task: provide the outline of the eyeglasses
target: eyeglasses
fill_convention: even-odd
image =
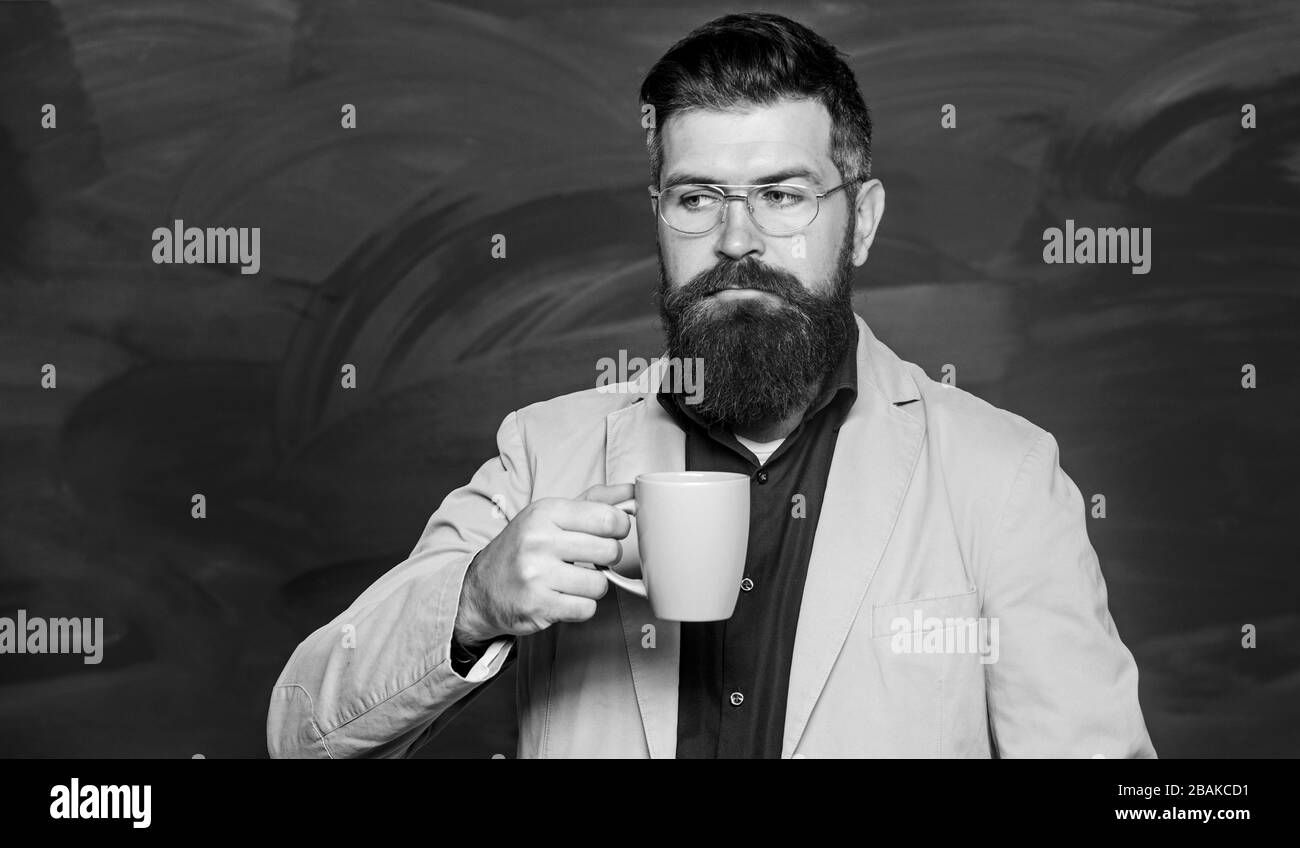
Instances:
[[[784,184],[746,185],[705,184],[683,184],[661,191],[651,186],[649,192],[661,219],[672,229],[685,234],[698,235],[709,233],[725,220],[730,201],[744,199],[751,219],[760,230],[771,235],[790,235],[811,225],[818,215],[822,199],[861,180],[854,179],[821,193],[804,186]],[[746,189],[745,194],[727,193],[725,189]]]

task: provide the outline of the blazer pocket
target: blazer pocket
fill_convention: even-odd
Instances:
[[[978,618],[980,612],[976,589],[972,588],[965,593],[930,597],[872,605],[872,638],[892,637],[901,629],[912,631],[919,616],[922,626],[926,628],[933,626],[926,620],[936,618],[941,620],[940,628],[945,629],[963,624],[970,619]]]

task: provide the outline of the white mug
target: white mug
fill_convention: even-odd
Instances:
[[[735,608],[746,561],[750,510],[750,479],[747,475],[728,472],[683,471],[640,474],[635,481],[635,498],[615,505],[635,516],[643,579],[628,578],[606,567],[600,568],[614,585],[648,600],[656,617],[670,621],[716,621],[730,618]]]

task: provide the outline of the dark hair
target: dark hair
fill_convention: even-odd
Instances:
[[[818,34],[791,19],[771,13],[751,12],[722,16],[698,28],[677,43],[652,67],[641,86],[640,101],[653,107],[655,128],[646,135],[652,181],[658,186],[662,167],[662,128],[675,113],[692,108],[723,110],[750,105],[771,105],[782,99],[815,99],[825,106],[832,120],[831,159],[846,181],[870,179],[871,116],[845,55]]]

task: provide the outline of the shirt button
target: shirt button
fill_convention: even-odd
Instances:
[[[741,584],[740,584],[742,591],[748,592],[752,590],[754,585],[753,581],[750,578],[746,577],[742,579]]]
[[[730,703],[734,706],[740,706],[744,700],[744,695],[739,692],[733,692],[730,696]]]
[[[768,480],[768,473],[764,470],[759,470],[756,475],[755,478],[759,484],[765,484]]]

